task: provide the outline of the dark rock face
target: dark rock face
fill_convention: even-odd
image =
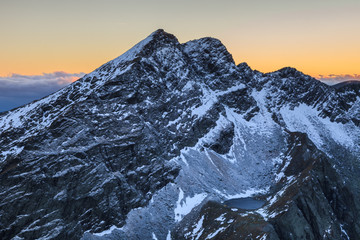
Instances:
[[[267,195],[259,197],[267,201],[267,211],[274,214],[266,220],[256,211],[234,210],[215,202],[209,202],[191,214],[178,226],[174,232],[175,239],[219,239],[257,239],[261,237],[274,240],[283,239],[357,239],[360,234],[360,226],[359,203],[330,164],[328,158],[314,146],[304,133],[290,133],[289,140],[289,148],[282,168],[279,169],[286,174],[273,189],[274,195]],[[202,231],[197,231],[197,223],[201,221]]]
[[[174,36],[159,29],[123,55],[105,64],[64,89],[40,100],[0,115],[0,239],[24,238],[79,239],[87,232],[94,233],[106,230],[113,226],[125,229],[122,233],[104,239],[145,239],[157,234],[165,239],[167,232],[175,239],[206,239],[251,239],[266,236],[270,239],[339,239],[344,238],[357,239],[359,232],[358,176],[360,164],[356,142],[360,118],[359,106],[360,98],[358,85],[346,85],[335,88],[326,85],[292,68],[286,68],[267,74],[254,71],[245,63],[236,66],[230,54],[218,39],[205,38],[180,44]],[[239,186],[230,180],[235,173],[247,184],[268,185],[269,189],[259,197],[270,201],[265,209],[268,215],[235,212],[210,199],[218,200],[229,194],[225,190]],[[166,191],[179,197],[178,201],[166,198],[162,203],[168,211],[164,213],[157,210],[148,213],[150,220],[157,214],[165,214],[164,219],[174,222],[165,226],[170,229],[163,229],[164,223],[150,221],[147,232],[139,232],[136,236],[126,229],[130,214],[136,209],[149,209],[156,195]],[[303,105],[317,112],[308,121],[323,124],[312,128],[319,135],[293,133],[292,121],[298,117],[289,118],[288,113]],[[174,209],[181,208],[181,200],[204,195],[202,204],[194,205],[181,221],[173,216]],[[341,136],[354,129],[354,136],[346,146],[330,133],[322,135],[325,120],[336,126]],[[188,186],[186,196],[179,186],[187,174],[195,187]],[[202,229],[193,226],[202,219]],[[89,234],[87,239],[100,238]],[[320,140],[330,140],[326,146]],[[192,164],[201,169],[191,169]],[[210,166],[216,169],[210,174]],[[193,162],[187,163],[185,156]],[[298,130],[306,132],[306,127]]]
[[[106,229],[113,225],[122,226],[129,210],[145,205],[151,198],[153,193],[175,179],[180,168],[166,160],[178,154],[180,149],[191,146],[215,124],[219,109],[209,111],[204,117],[193,120],[189,111],[191,107],[200,103],[200,97],[205,93],[198,87],[199,82],[204,82],[212,88],[221,84],[217,77],[220,73],[226,79],[231,77],[221,73],[226,71],[223,65],[236,69],[231,56],[218,40],[208,38],[181,45],[174,36],[161,30],[154,33],[151,39],[135,57],[114,67],[114,61],[101,66],[93,76],[87,76],[59,92],[56,96],[38,105],[26,115],[22,126],[9,128],[1,133],[2,152],[11,146],[25,147],[15,156],[10,154],[1,163],[1,190],[4,197],[1,203],[0,237],[4,239],[15,237],[33,238],[48,237],[62,239],[78,238],[86,231],[98,232]],[[207,46],[203,51],[219,48],[217,52],[209,52],[203,55],[192,56],[194,50],[203,43]],[[223,134],[229,135],[225,146],[216,145],[212,147],[223,153],[231,146],[231,130]],[[111,76],[112,72],[130,65],[132,70],[119,75]],[[45,118],[49,118],[49,124],[39,129],[33,129]],[[186,90],[183,89],[190,79],[194,79],[194,86]],[[170,122],[177,120],[182,124],[180,128]],[[232,80],[241,79],[235,73]],[[5,211],[15,207],[17,211]],[[218,61],[219,54],[222,61]]]
[[[285,176],[300,176],[297,183],[292,190],[288,188],[289,194],[284,197],[294,196],[288,200],[284,199],[279,201],[285,201],[289,204],[288,211],[276,217],[270,221],[273,225],[280,239],[356,239],[360,234],[360,226],[359,203],[332,166],[329,159],[322,153],[318,151],[305,135],[301,134],[297,134],[295,141],[297,146],[288,153],[293,159],[285,170]]]
[[[277,240],[279,239],[272,225],[264,220],[260,215],[250,214],[251,215],[239,214],[240,210],[236,211],[233,211],[219,203],[211,201],[209,201],[199,210],[195,214],[187,216],[186,220],[174,230],[174,234],[172,236],[176,239],[195,239],[193,238],[202,239],[228,239],[232,240],[241,239],[253,239],[260,238],[266,234],[271,239]],[[198,222],[202,223],[202,231],[197,231],[196,227]],[[216,235],[216,230],[220,230]]]
[[[225,154],[229,152],[231,146],[232,146],[234,134],[234,126],[232,125],[230,125],[222,131],[220,133],[216,138],[214,138],[212,143],[207,144],[203,145],[207,148],[209,148],[216,152],[220,154]]]

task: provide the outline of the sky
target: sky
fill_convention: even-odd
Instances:
[[[343,80],[360,79],[360,0],[304,0],[300,1],[278,0],[254,0],[250,1],[234,0],[184,0],[180,1],[170,0],[134,0],[130,1],[114,0],[0,0],[0,111],[7,110],[25,101],[33,100],[46,95],[68,84],[84,74],[90,72],[104,63],[120,55],[154,31],[160,28],[175,35],[182,42],[208,36],[220,39],[232,55],[236,63],[246,62],[254,69],[264,72],[271,72],[286,66],[294,67],[307,74],[332,84]]]

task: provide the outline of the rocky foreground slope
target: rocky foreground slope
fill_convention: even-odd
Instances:
[[[180,44],[174,36],[159,29],[127,52],[67,87],[45,98],[0,115],[0,239],[258,239],[360,239],[360,186],[360,96],[358,84],[332,87],[318,81],[292,68],[284,68],[276,72],[264,74],[253,70],[245,63],[236,65],[223,44],[218,39],[204,38]],[[250,211],[229,208],[220,203],[227,199],[248,196],[262,199],[267,203],[259,209]]]

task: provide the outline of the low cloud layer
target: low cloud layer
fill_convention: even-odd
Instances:
[[[8,76],[0,77],[0,112],[8,110],[25,104],[37,99],[39,99],[56,91],[76,80],[84,75],[84,73],[69,73],[58,71],[59,72],[48,73],[44,73],[41,75],[28,75],[12,74]]]
[[[329,74],[331,75],[319,75],[317,78],[317,79],[326,83],[330,85],[333,85],[341,82],[353,80],[359,80],[360,82],[360,75],[358,74],[351,75],[351,74],[338,75],[334,74]]]
[[[13,74],[4,77],[0,77],[0,112],[6,111],[46,96],[60,89],[85,75],[85,73],[68,73],[61,71],[50,73],[44,73],[41,75],[29,75]],[[340,82],[352,80],[360,80],[360,74],[355,74],[353,75],[349,74],[339,75],[332,74],[328,75],[320,75],[315,78],[330,85],[336,84]]]

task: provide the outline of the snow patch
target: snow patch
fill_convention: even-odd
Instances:
[[[56,196],[55,194],[54,199],[61,201],[61,200],[65,200],[65,199],[67,195],[66,190],[64,190],[60,191]]]
[[[261,215],[266,222],[268,219],[268,215],[267,211],[263,208],[261,208],[255,211],[255,212]]]
[[[167,240],[172,240],[171,235],[171,233],[169,229],[166,239]]]
[[[201,236],[204,230],[203,228],[202,230],[203,220],[204,220],[204,216],[201,217],[201,218],[195,226],[192,232],[192,233],[185,234],[185,237],[191,237],[193,239],[198,240]]]
[[[113,225],[113,227],[112,225],[109,229],[99,233],[92,233],[93,235],[98,236],[104,236],[110,234],[115,230],[120,230],[123,228],[119,228]]]
[[[2,151],[1,154],[2,155],[5,160],[7,156],[10,155],[16,156],[17,155],[24,149],[24,146],[21,147],[15,146],[10,149],[6,151]]]
[[[154,232],[152,234],[152,239],[154,240],[158,240]]]
[[[226,228],[227,227],[220,227],[220,228],[215,231],[216,232],[209,234],[211,235],[208,235],[206,239],[210,239],[214,237],[219,233],[224,231]]]
[[[264,194],[268,192],[269,191],[269,187],[265,189],[257,189],[251,188],[246,190],[241,193],[232,195],[223,194],[223,196],[227,199],[242,198],[251,197],[260,194]]]
[[[345,237],[346,235],[347,240],[350,240],[350,238],[347,233],[343,227],[343,224],[340,224],[341,232],[344,233]]]
[[[329,118],[325,118],[319,117],[320,111],[316,110],[316,109],[305,104],[301,104],[292,110],[291,110],[289,106],[281,108],[280,112],[287,127],[291,131],[297,131],[307,133],[310,138],[320,149],[322,145],[327,142],[327,137],[329,137],[339,144],[352,148],[356,145],[352,137],[353,133],[349,131],[349,124],[344,124],[335,122],[331,122]]]
[[[209,88],[203,84],[201,87],[203,94],[201,101],[203,103],[199,106],[194,108],[192,108],[192,116],[193,116],[197,115],[200,119],[203,115],[205,115],[208,110],[217,102],[217,98],[220,96],[245,88],[245,85],[243,84],[236,85],[231,87],[224,91],[214,91]]]
[[[225,220],[225,214],[226,213],[222,214],[217,218],[216,217],[215,221],[224,222]]]
[[[266,240],[268,235],[266,234],[265,234],[262,236],[261,237],[259,240]]]
[[[181,221],[184,216],[191,212],[192,209],[197,206],[205,199],[207,195],[206,193],[196,194],[192,197],[188,197],[184,198],[184,193],[182,189],[180,187],[179,189],[179,197],[176,205],[177,205],[175,209],[174,208],[175,217],[175,221],[177,222]]]

